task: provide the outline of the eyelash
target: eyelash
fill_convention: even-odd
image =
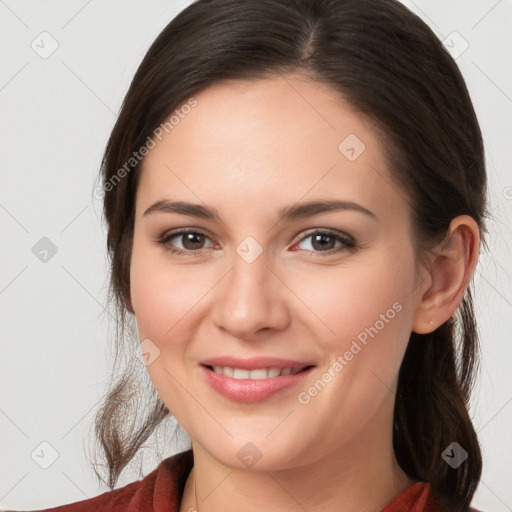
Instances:
[[[342,245],[336,248],[325,251],[309,251],[311,255],[321,254],[321,257],[331,255],[346,250],[353,251],[356,247],[355,241],[351,236],[343,235],[338,232],[326,229],[327,230],[318,230],[310,232],[300,239],[296,244],[300,243],[314,235],[325,235],[336,238],[342,242]],[[194,229],[187,230],[179,230],[175,232],[165,233],[155,241],[157,244],[163,247],[168,251],[176,255],[193,256],[197,255],[202,249],[194,250],[185,250],[173,248],[169,243],[171,239],[186,234],[201,234],[208,238],[209,238],[204,232]]]

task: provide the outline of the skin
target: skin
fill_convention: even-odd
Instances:
[[[373,123],[352,109],[336,92],[301,75],[288,75],[269,80],[219,82],[194,96],[199,104],[154,147],[145,159],[137,193],[129,308],[135,315],[141,340],[149,339],[161,353],[146,367],[157,392],[192,440],[195,465],[187,481],[180,512],[196,507],[193,479],[197,481],[198,510],[233,511],[379,511],[415,482],[399,468],[392,449],[392,420],[398,372],[411,331],[428,333],[455,314],[476,264],[479,244],[479,228],[470,216],[453,219],[447,243],[432,250],[426,266],[420,265],[411,229],[411,214],[405,193],[393,182]],[[305,382],[259,403],[232,402],[211,389],[198,369],[198,363],[207,357],[230,354],[242,357],[265,355],[315,362],[316,367]],[[298,393],[309,389],[365,329],[373,325],[397,302],[402,308],[307,404],[299,403]],[[375,213],[375,218],[353,211],[333,211],[298,220],[277,222],[277,213],[280,207],[316,199],[339,199],[356,202]],[[205,204],[217,208],[223,222],[173,213],[159,212],[143,215],[146,209],[161,199]],[[197,228],[207,236],[190,242],[182,235],[166,245],[196,253],[192,256],[173,254],[155,241],[162,235],[178,228]],[[343,245],[336,237],[328,239],[324,246],[314,243],[313,233],[327,228],[355,238],[356,248],[325,256],[321,253]],[[365,143],[365,150],[352,162],[337,147],[351,133]],[[235,251],[248,235],[254,238],[264,251],[250,264]],[[250,468],[236,456],[248,441],[256,447],[262,458]]]

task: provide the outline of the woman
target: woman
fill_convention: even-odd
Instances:
[[[129,417],[137,372],[144,370],[136,357],[110,392],[96,419],[96,430],[108,467],[109,493],[47,511],[56,511],[339,511],[468,511],[481,474],[481,451],[467,408],[479,350],[470,284],[485,231],[486,183],[482,138],[470,97],[456,64],[427,25],[395,0],[199,0],[182,11],[160,34],[138,68],[105,151],[102,174],[113,295],[119,310],[122,335],[127,311],[136,322],[142,358],[154,388],[154,402],[139,417]],[[192,449],[168,458],[143,479],[113,491],[120,473],[155,429],[172,414],[190,437]]]

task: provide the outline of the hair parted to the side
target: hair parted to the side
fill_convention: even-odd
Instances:
[[[101,178],[105,186],[171,113],[194,94],[219,81],[229,79],[254,80],[299,73],[328,86],[374,122],[382,137],[390,172],[412,207],[418,258],[445,236],[452,218],[467,213],[478,223],[485,248],[486,177],[482,136],[469,93],[457,65],[427,24],[396,0],[197,0],[177,15],[158,36],[146,54],[133,79],[108,142],[102,163]],[[479,346],[471,293],[472,279],[456,315],[432,332],[423,336],[412,332],[400,370],[395,404],[393,445],[399,465],[410,477],[430,483],[433,492],[449,512],[466,512],[480,479],[482,466],[480,446],[468,411],[471,391],[478,366]],[[138,164],[112,187],[105,188],[103,211],[108,226],[107,245],[111,268],[109,296],[117,312],[116,358],[112,375],[114,381],[95,419],[95,434],[107,463],[109,488],[113,489],[123,469],[171,412],[149,386],[136,408],[133,404],[134,393],[145,391],[134,384],[146,370],[139,362],[129,365],[120,378],[114,370],[119,357],[132,355],[139,344],[129,307],[130,287],[129,274],[134,225],[135,195],[142,165]],[[442,452],[455,440],[468,452],[468,459],[455,470],[441,458]],[[132,325],[127,347],[123,346],[126,326]]]

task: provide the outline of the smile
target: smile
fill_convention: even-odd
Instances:
[[[250,369],[233,366],[224,366],[200,364],[198,367],[210,388],[223,397],[231,401],[249,403],[259,402],[281,394],[286,391],[290,391],[297,387],[315,369],[314,365],[288,367],[254,367]]]
[[[219,366],[207,366],[213,371],[218,374],[221,374],[225,376],[240,380],[243,379],[250,379],[254,380],[274,378],[284,375],[294,375],[304,370],[306,368],[294,368],[290,367],[286,368],[279,368],[275,367],[267,368],[261,368],[250,370],[239,368],[235,368],[227,366],[223,367]]]

